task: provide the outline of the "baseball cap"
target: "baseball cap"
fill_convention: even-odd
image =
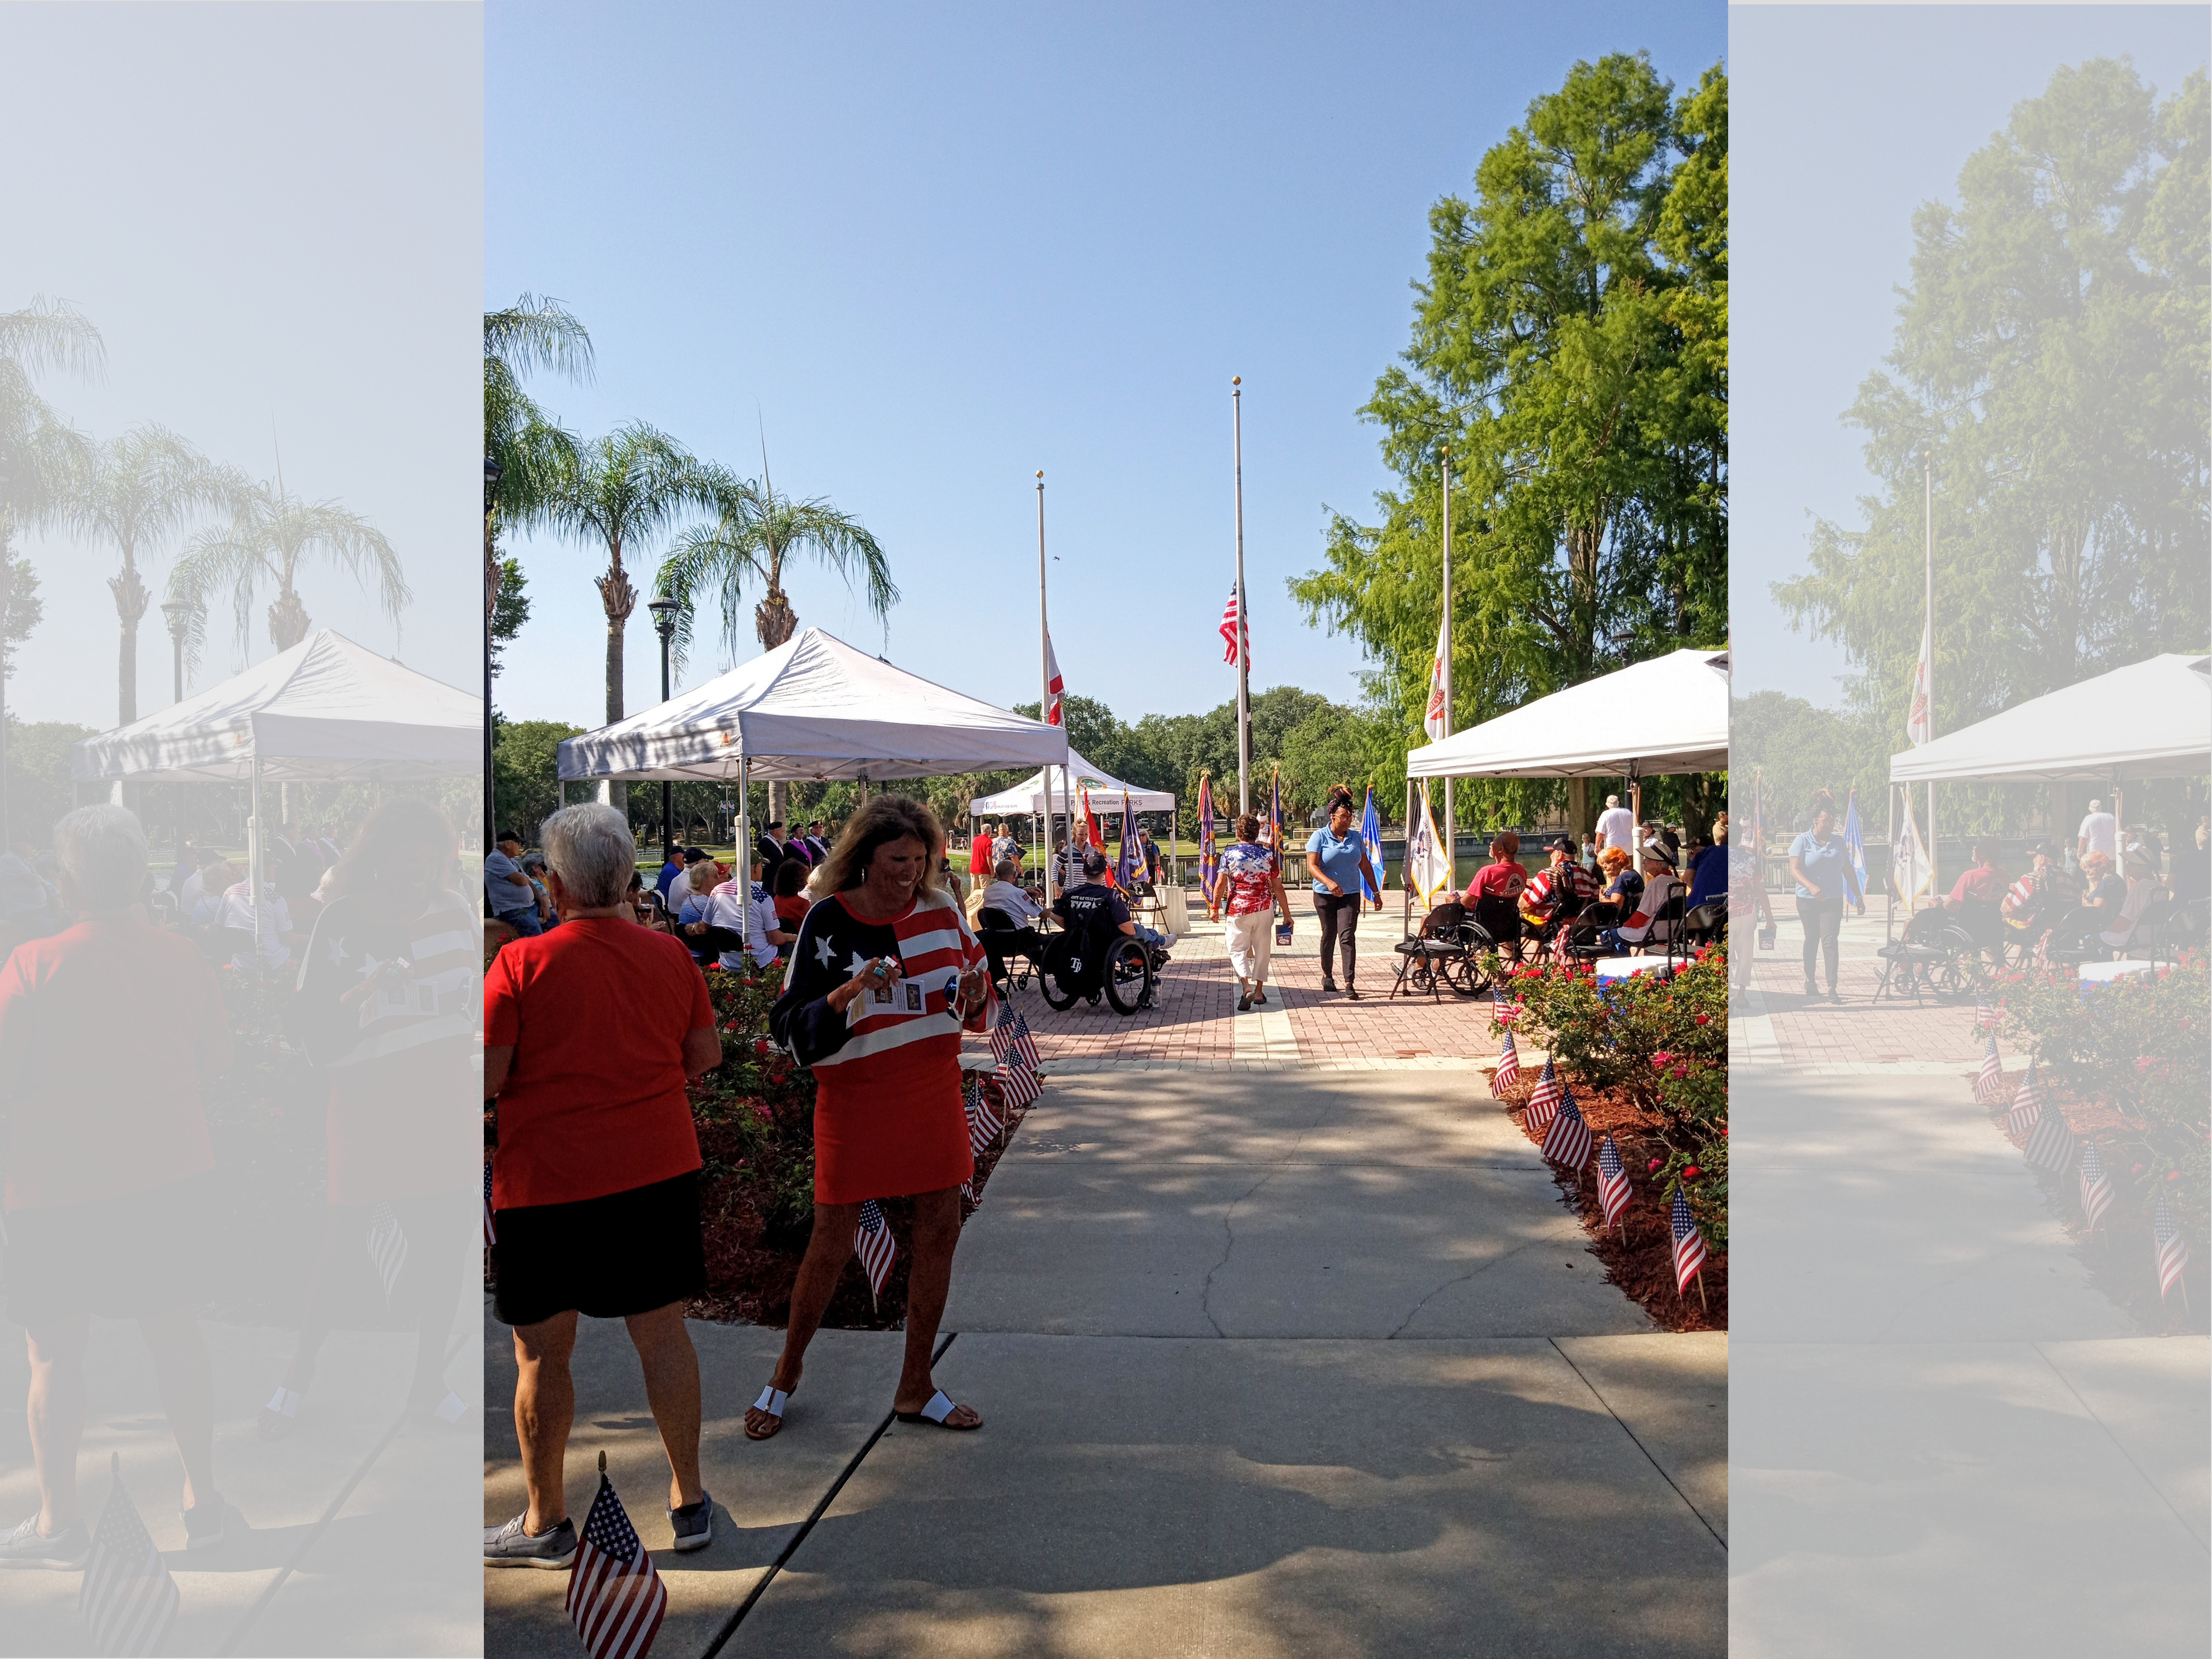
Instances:
[[[1576,845],[1572,839],[1564,834],[1554,837],[1547,844],[1549,849],[1573,852]]]

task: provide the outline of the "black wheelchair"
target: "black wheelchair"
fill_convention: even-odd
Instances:
[[[1877,954],[1885,965],[1871,1000],[1911,998],[1917,1003],[1929,996],[1942,1003],[1959,1003],[1974,995],[1980,981],[1977,960],[1984,946],[1959,920],[1940,907],[1932,907],[1912,915],[1899,939],[1881,947]]]
[[[1037,965],[1038,987],[1048,1007],[1064,1011],[1079,999],[1096,1006],[1103,996],[1116,1013],[1127,1016],[1152,1006],[1158,966],[1154,951],[1135,937],[1123,934],[1109,924],[1101,923],[1061,929],[1046,936]]]
[[[1462,996],[1480,996],[1492,988],[1483,959],[1498,947],[1496,939],[1460,901],[1446,900],[1428,911],[1419,933],[1392,946],[1400,963],[1389,997],[1426,992],[1435,1002],[1446,989]]]

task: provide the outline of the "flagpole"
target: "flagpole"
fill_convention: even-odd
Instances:
[[[1438,741],[1448,739],[1454,731],[1454,708],[1452,665],[1452,528],[1449,446],[1440,450],[1443,484],[1443,593],[1442,613],[1444,622],[1442,670],[1443,734]],[[1456,888],[1456,830],[1455,779],[1448,774],[1444,780],[1444,851],[1452,885]]]
[[[1934,679],[1936,653],[1934,630],[1932,542],[1932,450],[1923,443],[1924,503],[1924,598],[1927,637],[1927,657],[1924,687],[1927,699],[1926,726],[1929,741],[1934,741],[1935,711]],[[1929,829],[1926,849],[1929,870],[1930,896],[1941,893],[1937,847],[1936,807],[1936,781],[1931,776],[1927,784]]]
[[[1036,474],[1037,519],[1040,625],[1041,720],[1049,720],[1051,712],[1050,661],[1047,587],[1043,472],[1040,468]],[[1050,769],[1048,764],[1042,772],[1045,811],[1042,852],[1044,910],[1049,915],[1054,897],[1050,841],[1051,811]]]
[[[1249,772],[1250,739],[1249,720],[1249,617],[1244,576],[1241,453],[1241,376],[1232,376],[1232,419],[1235,511],[1237,680],[1237,703],[1239,792],[1239,816],[1250,811]]]

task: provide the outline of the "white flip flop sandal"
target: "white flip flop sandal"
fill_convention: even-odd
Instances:
[[[301,1395],[280,1384],[263,1409],[264,1413],[273,1414],[273,1418],[264,1416],[258,1429],[262,1438],[273,1440],[285,1437],[295,1428]]]
[[[897,1421],[911,1424],[927,1423],[960,1431],[966,1431],[981,1426],[980,1423],[967,1425],[953,1425],[948,1421],[951,1413],[958,1408],[957,1403],[940,1389],[933,1394],[932,1399],[918,1412],[894,1412]]]
[[[776,1389],[771,1384],[764,1387],[751,1409],[764,1413],[775,1420],[775,1426],[761,1434],[755,1434],[749,1426],[746,1430],[747,1438],[763,1441],[780,1431],[782,1419],[790,1396],[788,1392]]]

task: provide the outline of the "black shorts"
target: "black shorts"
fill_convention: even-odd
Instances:
[[[204,1173],[135,1194],[71,1205],[10,1211],[5,1216],[7,1243],[0,1254],[0,1297],[11,1323],[43,1330],[77,1315],[139,1319],[191,1306],[204,1295],[213,1182]]]
[[[696,1170],[669,1180],[576,1202],[498,1210],[496,1215],[495,1317],[508,1326],[533,1325],[571,1310],[598,1319],[645,1313],[702,1294],[707,1285]]]

